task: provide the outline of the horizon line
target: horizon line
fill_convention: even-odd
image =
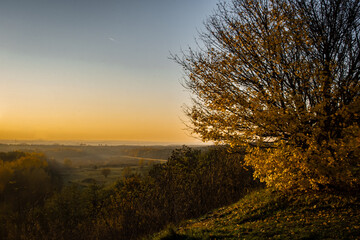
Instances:
[[[38,139],[34,140],[22,139],[15,139],[11,140],[7,139],[0,139],[0,144],[19,145],[25,144],[32,145],[73,145],[78,146],[82,145],[95,146],[110,146],[131,145],[138,146],[143,145],[147,146],[154,145],[159,146],[180,145],[202,145],[200,146],[214,145],[214,143],[206,142],[189,142],[159,141],[155,141],[133,140],[48,140]]]

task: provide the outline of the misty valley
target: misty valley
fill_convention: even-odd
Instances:
[[[0,144],[0,152],[10,152],[14,151],[29,152],[40,152],[45,154],[50,168],[54,169],[61,177],[63,184],[69,184],[74,183],[83,185],[94,184],[103,184],[108,185],[120,178],[126,175],[133,173],[145,174],[148,170],[150,166],[156,163],[161,163],[166,162],[171,153],[177,146],[129,146],[125,145],[121,146],[95,146],[82,144],[77,146],[57,145],[58,144],[50,145],[14,144]],[[104,175],[104,169],[110,172]]]

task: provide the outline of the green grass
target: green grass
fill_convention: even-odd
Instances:
[[[106,179],[102,174],[101,171],[102,168],[100,167],[96,169],[89,167],[77,167],[75,168],[71,168],[62,170],[61,173],[63,180],[65,184],[70,183],[76,183],[83,184],[81,183],[87,184],[85,183],[87,182],[83,180],[91,179],[95,180],[97,184],[105,184],[109,182],[113,182],[114,181],[122,176],[123,167],[114,167],[108,168],[112,171],[111,172]]]
[[[60,170],[60,174],[65,184],[69,184],[74,183],[82,185],[88,185],[94,183],[104,185],[109,185],[117,180],[123,178],[125,166],[110,166],[112,167],[104,166],[100,166],[96,168],[89,166],[80,166],[82,167],[66,168]],[[150,166],[128,166],[126,171],[130,171],[133,173],[145,174],[149,170]],[[101,170],[105,168],[110,169],[110,174],[106,177],[102,174]]]
[[[325,192],[315,192],[292,195],[287,196],[270,190],[271,189],[264,189],[252,193],[246,196],[237,203],[214,211],[200,218],[186,221],[177,226],[171,228],[152,236],[152,239],[360,239],[360,209],[359,196],[341,194]]]

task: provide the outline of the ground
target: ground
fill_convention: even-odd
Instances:
[[[218,209],[200,218],[186,221],[175,227],[171,227],[153,236],[152,239],[262,239],[360,239],[360,209],[359,196],[355,194],[339,193],[326,191],[316,192],[305,192],[287,195],[268,189],[254,191],[235,204]]]

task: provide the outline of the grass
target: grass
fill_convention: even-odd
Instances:
[[[134,173],[144,174],[149,171],[150,166],[147,165],[145,166],[134,165],[125,167],[121,165],[119,166],[109,166],[100,166],[95,168],[92,166],[84,166],[69,168],[64,168],[59,171],[61,175],[64,183],[67,184],[76,183],[82,185],[87,185],[95,183],[103,185],[109,185],[117,180],[123,178],[124,174],[128,174],[129,172]],[[102,169],[106,169],[110,169],[110,173],[106,178],[102,173]]]
[[[189,220],[180,224],[179,226],[170,228],[151,237],[153,239],[261,239],[360,239],[360,209],[359,196],[347,195],[332,192],[311,192],[299,194],[286,195],[275,192],[270,189],[263,189],[252,193],[246,196],[237,203],[211,212],[201,218]]]
[[[111,170],[110,174],[106,177],[103,176],[101,172],[102,168],[101,167],[96,169],[89,167],[78,167],[74,168],[71,168],[65,169],[61,171],[62,178],[64,179],[64,183],[77,183],[81,184],[92,183],[91,179],[100,184],[106,184],[114,181],[122,176],[123,168],[124,167],[114,167],[108,168]]]

